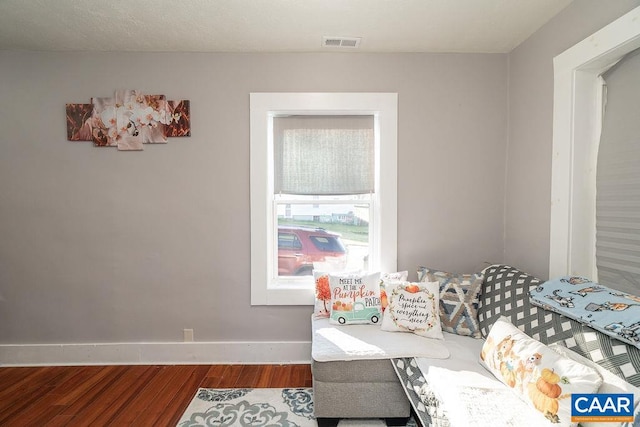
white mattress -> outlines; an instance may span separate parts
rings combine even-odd
[[[444,340],[425,338],[411,333],[382,331],[379,325],[348,325],[342,326],[330,324],[328,319],[312,319],[312,358],[318,362],[361,360],[386,359],[404,357],[425,357],[431,360],[448,358],[450,354]]]

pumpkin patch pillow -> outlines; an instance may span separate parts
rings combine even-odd
[[[481,350],[480,361],[495,377],[509,387],[532,407],[544,415],[553,425],[570,426],[575,425],[571,420],[571,393],[596,393],[602,382],[602,377],[593,369],[568,358],[562,356],[545,345],[529,337],[509,322],[507,318],[501,317],[494,324]]]
[[[409,332],[429,338],[443,339],[439,309],[439,290],[437,282],[412,283],[408,282],[393,282],[388,284],[386,288],[388,304],[384,314],[381,330],[392,332]]]
[[[315,297],[313,319],[330,318],[331,298],[331,290],[329,280],[330,271],[336,274],[356,274],[356,271],[346,272],[329,262],[315,262],[314,267],[313,274],[315,286]]]
[[[372,274],[329,274],[329,281],[331,292],[331,305],[329,322],[333,324],[378,324],[382,317],[380,297],[380,288],[379,283],[380,273],[374,273]]]

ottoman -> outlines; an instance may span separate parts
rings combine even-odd
[[[410,404],[389,359],[379,359],[377,360],[361,360],[320,362],[312,360],[313,387],[314,397],[314,411],[319,427],[330,426],[336,426],[340,418],[384,418],[388,426],[405,426],[410,413]]]

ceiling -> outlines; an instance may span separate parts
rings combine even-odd
[[[0,50],[83,51],[169,51],[192,52],[309,52],[332,51],[339,49],[322,47],[322,37],[362,37],[359,48],[340,48],[352,52],[466,52],[505,53],[512,50],[569,4],[573,0],[106,0],[0,0]]]

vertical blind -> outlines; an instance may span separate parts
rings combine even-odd
[[[629,54],[602,75],[606,85],[605,106],[602,125],[602,132],[598,151],[596,181],[596,263],[599,283],[620,290],[635,294],[640,290],[640,49]]]
[[[338,195],[370,193],[374,191],[374,116],[288,116],[274,118],[274,190],[276,194],[315,195]]]

